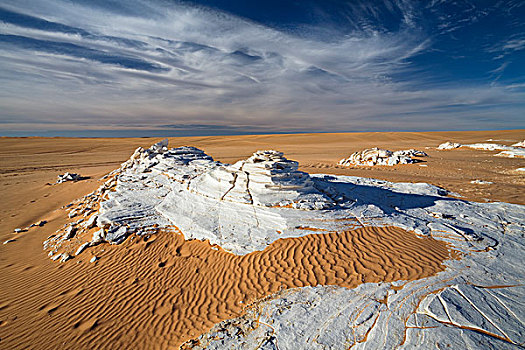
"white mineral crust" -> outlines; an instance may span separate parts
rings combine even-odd
[[[59,175],[57,181],[54,183],[59,184],[64,182],[73,181],[77,181],[81,179],[81,177],[79,174],[66,172],[65,174]]]
[[[394,152],[387,150],[376,148],[366,149],[352,154],[348,157],[339,161],[339,165],[349,166],[353,165],[362,166],[369,166],[382,165],[391,166],[399,164],[409,164],[418,162],[422,160],[412,157],[427,157],[428,155],[424,152],[413,149],[396,151]]]
[[[481,180],[471,180],[473,181],[469,181],[473,184],[488,185],[493,184],[493,182]]]
[[[442,150],[446,150],[451,149],[458,148],[462,146],[460,143],[457,143],[448,141],[444,143],[443,143],[438,146],[438,149]]]
[[[463,144],[448,142],[446,142],[438,146],[438,149],[445,150],[457,148],[464,147],[481,150],[496,151],[502,151],[494,156],[497,156],[511,158],[525,158],[525,150],[522,142],[509,146],[498,144],[488,143]]]
[[[132,234],[153,234],[152,229],[178,227],[186,238],[207,239],[238,255],[263,249],[279,238],[302,236],[316,231],[300,229],[306,227],[337,231],[366,226],[395,226],[450,243],[451,247],[465,255],[461,259],[447,261],[445,271],[418,281],[373,284],[367,283],[353,289],[323,286],[299,288],[279,294],[253,309],[244,317],[225,321],[200,338],[200,346],[212,349],[236,348],[249,349],[362,349],[431,348],[522,349],[525,342],[525,264],[525,206],[504,203],[476,203],[450,197],[446,190],[424,183],[398,183],[348,176],[311,175],[297,170],[297,164],[275,151],[259,151],[249,158],[231,165],[216,162],[202,151],[193,147],[167,148],[167,142],[161,142],[148,149],[138,148],[131,158],[109,176],[109,180],[97,192],[103,198],[95,222],[99,229],[93,235],[92,244],[103,242],[120,243]],[[52,259],[57,260],[70,255],[52,253]]]
[[[440,189],[427,184],[399,184],[363,178],[339,176],[333,178],[338,190],[354,196],[356,203],[348,210],[364,221],[371,220],[377,225],[394,225],[430,235],[436,239],[449,242],[453,248],[464,253],[462,259],[446,261],[446,270],[431,277],[406,283],[402,281],[391,283],[367,283],[353,289],[329,286],[306,287],[285,291],[251,309],[245,316],[220,323],[193,343],[193,349],[223,349],[227,348],[258,349],[420,349],[441,348],[470,349],[522,349],[525,341],[525,282],[525,266],[521,263],[525,257],[525,207],[506,203],[474,203],[440,196]],[[358,215],[359,211],[371,204],[383,212]]]

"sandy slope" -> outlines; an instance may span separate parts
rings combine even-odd
[[[1,240],[16,238],[15,242],[0,246],[0,348],[80,348],[96,344],[101,347],[165,348],[197,335],[220,320],[238,315],[246,303],[284,288],[307,285],[330,284],[352,287],[363,281],[376,281],[419,278],[433,274],[442,269],[441,261],[449,255],[444,244],[428,239],[421,239],[398,229],[367,229],[281,240],[262,251],[239,258],[215,249],[200,241],[184,242],[180,235],[168,234],[152,237],[149,241],[139,240],[125,242],[123,247],[100,245],[93,251],[104,258],[104,264],[88,264],[89,255],[76,262],[61,264],[50,261],[42,250],[42,242],[65,222],[65,213],[60,207],[98,187],[97,179],[125,160],[138,145],[149,146],[157,139],[4,139],[0,140],[0,183],[3,199],[0,203]],[[274,148],[285,152],[288,157],[299,161],[305,171],[374,177],[397,181],[429,182],[478,200],[485,198],[523,204],[525,183],[522,175],[514,173],[514,169],[525,166],[524,160],[493,157],[494,152],[469,150],[437,151],[434,147],[447,140],[465,143],[481,142],[489,138],[506,140],[498,143],[510,144],[524,139],[524,131],[498,131],[459,133],[388,133],[249,136],[170,139],[170,146],[193,145],[201,148],[218,160],[230,162],[246,157],[258,149]],[[420,148],[430,155],[426,167],[407,165],[393,168],[351,169],[336,167],[337,161],[355,151],[375,146],[391,149]],[[49,186],[64,171],[77,172],[92,178],[80,182]],[[10,232],[16,227],[23,227],[42,219],[49,220],[48,224],[17,235]],[[493,185],[482,187],[469,183],[474,179],[493,181]]]

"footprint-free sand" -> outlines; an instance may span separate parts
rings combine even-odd
[[[120,246],[98,246],[94,252],[102,259],[93,265],[88,262],[90,256],[81,257],[82,263],[48,263],[35,267],[34,262],[22,261],[2,267],[2,286],[8,286],[2,295],[2,344],[8,348],[169,348],[209,330],[215,323],[241,315],[245,307],[259,299],[284,289],[307,286],[334,285],[352,288],[364,282],[375,282],[419,279],[436,273],[444,268],[441,262],[451,256],[445,244],[429,238],[417,238],[415,234],[396,228],[366,228],[345,232],[309,235],[299,238],[278,240],[263,251],[240,256],[213,249],[209,244],[196,240],[186,242],[180,234],[168,233],[154,235],[147,239],[128,240]],[[15,249],[23,242],[13,242],[10,249]]]
[[[62,206],[100,186],[99,178],[125,161],[137,146],[148,146],[158,139],[81,139],[1,138],[0,143],[0,183],[3,198],[0,204],[1,240],[16,239],[0,247],[0,347],[12,349],[83,348],[169,348],[206,331],[219,321],[241,315],[247,305],[282,289],[318,285],[335,285],[352,288],[361,283],[419,279],[442,271],[444,260],[457,257],[444,243],[395,228],[367,228],[338,232],[316,232],[300,238],[278,240],[262,251],[238,257],[199,240],[185,241],[181,234],[165,233],[127,241],[117,246],[102,244],[80,258],[64,263],[52,262],[42,249],[42,241],[66,222],[67,216]],[[471,150],[437,151],[437,145],[448,140],[466,143],[482,142],[489,138],[507,140],[497,142],[511,144],[523,139],[524,131],[486,131],[457,133],[378,133],[283,135],[177,138],[170,139],[170,146],[195,145],[222,162],[231,162],[244,158],[257,149],[276,149],[285,152],[289,158],[299,161],[302,170],[312,173],[326,173],[372,177],[395,181],[426,182],[441,186],[473,200],[495,200],[523,204],[525,183],[523,175],[512,171],[525,166],[524,160],[493,157],[494,152]],[[414,164],[388,168],[343,168],[336,166],[337,162],[355,151],[376,146],[391,149],[419,148],[430,154],[424,167]],[[51,186],[57,175],[67,171],[78,173],[91,178],[78,182]],[[40,220],[49,221],[42,227],[34,227],[20,234],[13,234],[14,228],[27,226]],[[493,182],[488,188],[474,185],[470,181],[476,179]],[[89,264],[91,254],[101,257],[99,261]]]

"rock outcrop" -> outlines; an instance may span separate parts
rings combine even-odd
[[[279,206],[289,206],[296,209],[304,209],[308,210],[323,209],[330,207],[333,203],[327,196],[319,191],[308,174],[304,172],[298,171],[298,163],[285,158],[281,152],[268,150],[256,152],[246,160],[239,161],[232,165],[219,166],[193,179],[189,185],[189,190],[194,193],[198,193],[213,199],[266,207]]]
[[[217,162],[201,150],[190,146],[168,149],[166,139],[147,149],[138,148],[120,168],[107,175],[107,181],[98,190],[79,201],[77,205],[68,208],[70,218],[82,218],[70,223],[62,233],[46,242],[46,247],[58,247],[75,236],[82,236],[82,232],[93,231],[89,236],[92,245],[104,242],[119,244],[132,234],[145,235],[160,229],[169,230],[175,226],[180,229],[190,238],[205,238],[235,253],[242,254],[263,248],[273,241],[282,237],[303,235],[300,218],[299,214],[284,215],[283,211],[305,210],[310,211],[319,211],[331,208],[334,204],[332,188],[323,182],[312,178],[309,174],[299,171],[297,162],[286,159],[281,152],[268,150],[255,152],[251,157],[231,165]]]
[[[377,166],[375,165],[391,166],[401,164],[409,164],[422,161],[418,157],[425,157],[429,156],[425,152],[412,149],[408,150],[403,150],[392,152],[393,151],[376,148],[371,149],[367,149],[351,154],[350,157],[343,159],[339,162],[339,165],[348,166],[356,165],[357,166]]]
[[[475,203],[448,197],[447,190],[425,183],[398,183],[348,176],[311,175],[298,171],[297,164],[275,151],[260,151],[232,165],[216,162],[202,151],[192,147],[167,148],[167,142],[160,142],[147,149],[140,148],[117,170],[109,174],[99,189],[68,206],[72,221],[43,244],[52,259],[66,263],[98,244],[121,243],[131,235],[150,235],[178,228],[186,238],[208,240],[235,254],[244,254],[263,249],[277,239],[330,231],[339,231],[366,226],[394,226],[449,243],[462,258],[446,261],[446,269],[434,276],[409,282],[365,283],[353,289],[322,285],[293,289],[273,296],[253,305],[243,317],[225,321],[208,333],[186,344],[184,348],[205,349],[241,348],[246,349],[341,349],[353,346],[375,349],[434,347],[468,348],[474,346],[489,349],[520,349],[525,341],[525,326],[519,316],[525,314],[524,264],[525,252],[523,241],[525,206],[502,203]],[[94,257],[89,261],[104,264],[104,258]]]
[[[511,146],[501,145],[502,144],[486,143],[464,144],[450,142],[446,142],[438,146],[438,149],[443,150],[448,150],[457,148],[461,147],[465,147],[473,149],[493,151],[502,151],[494,155],[497,156],[511,158],[525,158],[525,150],[523,147],[523,142],[517,143]]]
[[[67,173],[61,174],[63,175],[58,175],[58,178],[55,184],[58,184],[70,181],[78,181],[83,178],[79,175],[80,174],[65,172]]]
[[[438,149],[442,150],[446,150],[458,148],[462,146],[460,143],[452,142],[448,141],[444,143],[443,143],[438,146]]]

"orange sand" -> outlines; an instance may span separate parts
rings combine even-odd
[[[0,246],[0,348],[12,349],[85,348],[165,348],[172,347],[207,330],[216,322],[239,315],[248,303],[284,288],[322,284],[329,284],[352,287],[364,281],[372,282],[415,279],[434,274],[442,269],[442,261],[450,256],[444,244],[431,239],[422,239],[402,230],[370,228],[338,233],[319,232],[300,238],[279,240],[263,251],[238,258],[199,241],[184,242],[179,235],[165,233],[153,236],[147,242],[142,239],[129,240],[120,246],[100,245],[85,252],[78,258],[62,264],[50,260],[42,249],[42,242],[66,222],[66,214],[60,207],[94,190],[101,184],[98,179],[127,159],[137,146],[148,146],[160,139],[86,139],[0,138],[0,215],[0,241],[15,238],[15,242]],[[436,184],[475,200],[490,199],[524,204],[524,177],[511,171],[525,165],[525,160],[493,157],[494,152],[469,150],[437,151],[434,147],[447,140],[466,143],[481,142],[489,138],[523,140],[525,132],[507,131],[453,133],[382,133],[279,135],[183,138],[170,140],[170,146],[193,145],[202,148],[217,160],[231,162],[247,157],[255,150],[272,148],[283,151],[291,159],[298,160],[304,171],[373,177],[396,181],[421,181]],[[429,153],[427,168],[411,165],[390,168],[352,169],[336,167],[337,161],[355,151],[375,146],[391,149],[417,148]],[[45,183],[55,181],[57,175],[68,171],[92,177],[83,181],[52,186]],[[21,234],[12,234],[13,228],[26,226],[40,220],[49,220],[48,224]],[[482,187],[470,184],[473,179],[493,181],[494,185]],[[87,263],[92,253],[102,258],[96,264]]]
[[[39,266],[23,261],[2,266],[1,285],[8,288],[2,292],[0,316],[2,323],[2,346],[6,348],[135,348],[139,349],[166,348],[177,345],[210,329],[215,323],[241,315],[245,306],[261,298],[283,289],[306,286],[335,285],[352,288],[364,282],[374,282],[417,279],[432,275],[443,269],[441,262],[451,256],[445,244],[429,238],[417,238],[415,234],[396,228],[365,228],[339,233],[318,234],[279,240],[263,251],[243,256],[237,256],[212,248],[209,244],[197,240],[185,241],[181,235],[172,233],[161,233],[146,239],[129,240],[120,246],[101,245],[92,250],[102,259],[94,265],[87,262],[91,256],[89,252],[68,263],[49,263]]]

